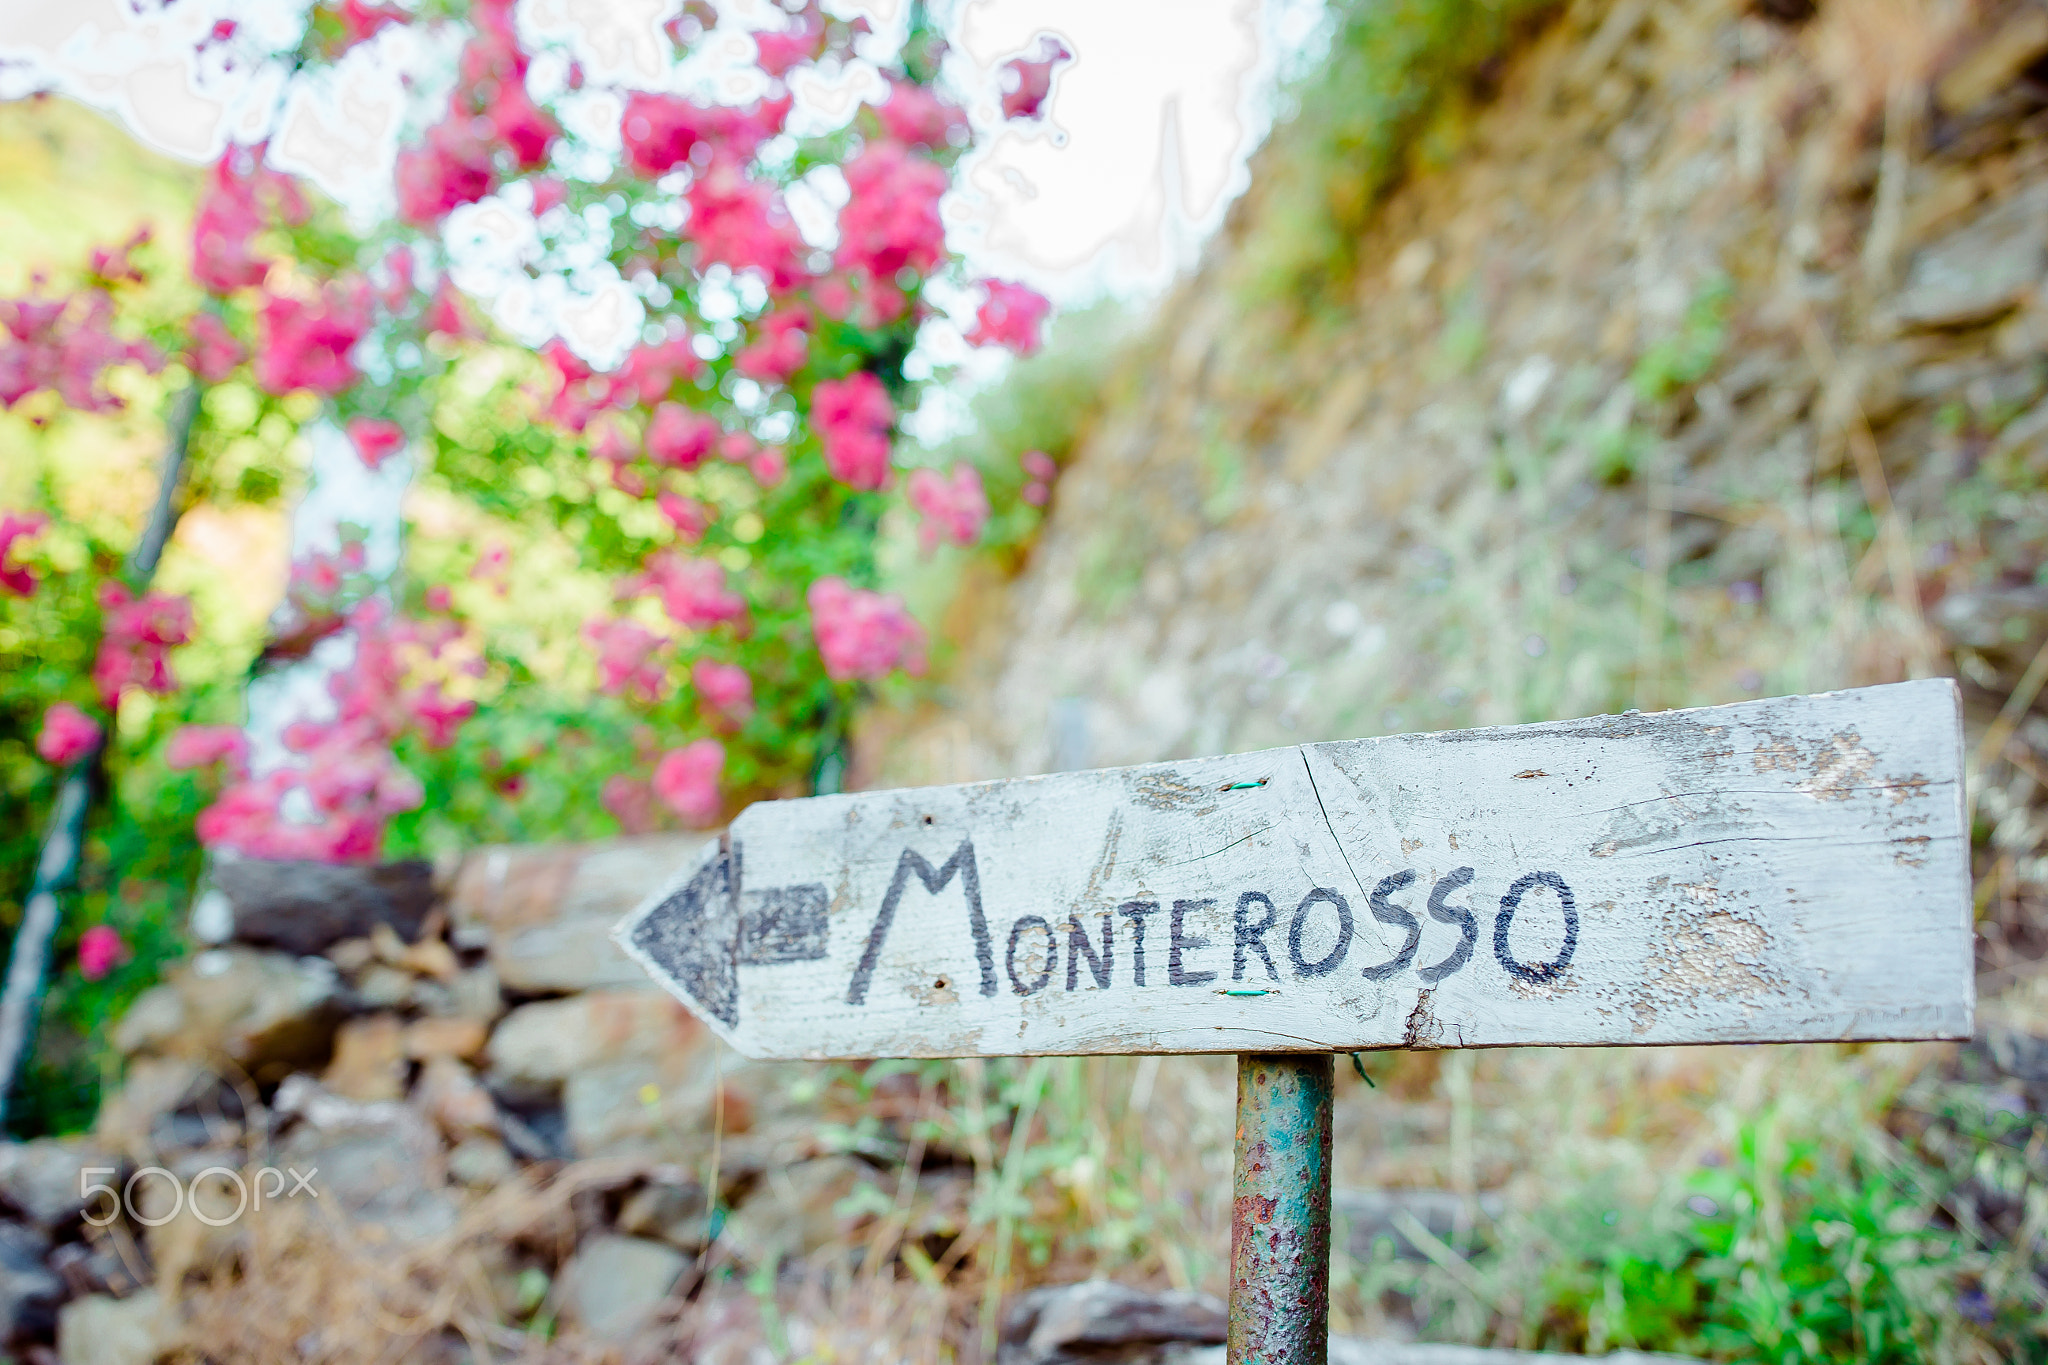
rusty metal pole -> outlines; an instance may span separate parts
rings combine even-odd
[[[1331,1161],[1334,1058],[1328,1054],[1247,1054],[1239,1056],[1227,1365],[1327,1365],[1331,1215]]]

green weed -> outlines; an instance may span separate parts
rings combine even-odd
[[[1237,255],[1249,268],[1236,287],[1248,305],[1280,301],[1308,314],[1347,294],[1341,287],[1359,268],[1357,249],[1372,213],[1397,181],[1430,125],[1461,95],[1478,92],[1497,55],[1560,8],[1555,0],[1396,0],[1368,5],[1352,0],[1337,13],[1328,56],[1313,74],[1290,91],[1298,112],[1274,132],[1258,173],[1267,190],[1259,217]]]

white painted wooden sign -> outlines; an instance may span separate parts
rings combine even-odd
[[[1972,936],[1958,695],[1951,681],[1932,680],[1683,711],[1310,745],[1241,755],[958,786],[828,796],[754,805],[690,868],[614,931],[623,947],[743,1054],[769,1058],[1264,1051],[1969,1037],[1973,1020]]]

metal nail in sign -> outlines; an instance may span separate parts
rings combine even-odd
[[[1318,744],[1233,756],[956,786],[837,795],[753,805],[694,867],[633,912],[616,933],[624,948],[743,1054],[763,1058],[1204,1052],[1264,1053],[1545,1044],[1597,1045],[1969,1037],[1973,1024],[1972,938],[1957,690],[1944,679],[1682,711]]]

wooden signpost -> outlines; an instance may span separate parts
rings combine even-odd
[[[734,1047],[752,1058],[830,1058],[1227,1051],[1241,1054],[1230,1361],[1322,1361],[1326,1343],[1331,1053],[1361,1049],[1966,1038],[1973,1028],[1972,932],[1959,702],[1947,679],[1691,710],[1309,745],[1217,758],[947,787],[859,793],[759,804],[615,931],[621,946]]]

